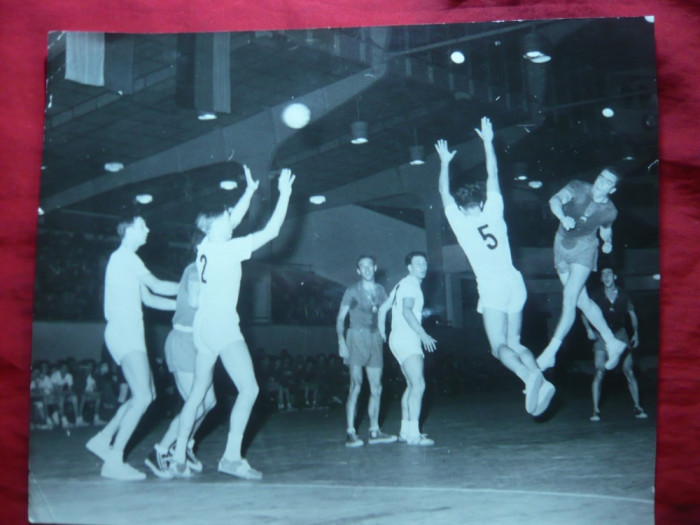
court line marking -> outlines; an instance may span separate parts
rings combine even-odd
[[[331,489],[341,489],[382,490],[391,491],[395,490],[421,492],[421,491],[434,492],[484,493],[489,494],[513,494],[533,496],[533,495],[546,496],[563,496],[587,499],[599,499],[615,501],[623,501],[637,503],[655,504],[653,500],[629,497],[580,493],[545,491],[538,491],[510,489],[469,488],[459,487],[428,487],[361,485],[306,484],[263,483],[261,486],[283,488],[289,487],[300,488]]]
[[[654,500],[630,497],[583,493],[510,489],[470,488],[462,487],[425,487],[403,486],[361,485],[310,483],[284,483],[248,482],[240,480],[231,480],[240,487],[273,488],[318,489],[399,491],[424,492],[455,492],[465,494],[488,494],[501,495],[514,494],[528,496],[566,497],[595,500],[604,500],[620,502],[641,503],[654,506]],[[159,485],[171,487],[176,486],[193,488],[199,486],[206,486],[210,488],[214,486],[230,486],[225,482],[202,482],[194,484],[179,483],[176,479],[170,483],[158,481]],[[86,481],[72,480],[45,480],[40,483],[55,482],[64,486],[68,483],[84,484]],[[97,480],[90,484],[103,485],[104,480]]]

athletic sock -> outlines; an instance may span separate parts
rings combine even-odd
[[[562,340],[557,338],[552,338],[550,342],[544,350],[543,353],[548,352],[554,352],[558,351],[562,344]]]
[[[407,420],[403,420],[402,418],[401,422],[400,433],[401,436],[406,436],[408,432],[409,428],[409,421]]]
[[[417,420],[408,421],[407,435],[411,437],[414,437],[420,435],[419,426],[419,424]]]

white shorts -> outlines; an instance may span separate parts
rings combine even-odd
[[[394,332],[392,331],[389,337],[389,346],[392,353],[400,365],[409,357],[415,355],[424,356],[420,339],[415,332]]]
[[[121,366],[121,362],[126,355],[136,351],[147,354],[144,334],[143,321],[136,323],[108,322],[105,331],[104,337],[107,348],[110,354],[117,364]]]
[[[527,292],[522,275],[516,270],[500,276],[492,277],[478,281],[479,302],[477,308],[478,313],[483,313],[484,308],[488,308],[507,313],[516,313],[522,311],[527,298]]]
[[[239,327],[238,323],[231,320],[226,321],[221,319],[214,318],[201,315],[196,315],[194,320],[193,329],[193,338],[195,346],[198,352],[203,351],[208,353],[217,358],[223,349],[235,343],[241,343],[246,344]]]

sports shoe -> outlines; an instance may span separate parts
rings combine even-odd
[[[544,371],[551,368],[555,365],[555,360],[556,352],[550,351],[545,350],[537,357],[536,362],[541,371]]]
[[[425,434],[419,434],[416,436],[406,438],[406,444],[410,445],[419,446],[430,446],[434,445],[434,440],[430,438]]]
[[[221,458],[218,464],[218,471],[222,473],[248,480],[261,480],[263,476],[261,472],[254,469],[250,466],[246,459],[243,458],[239,460],[229,460],[225,458]]]
[[[203,469],[203,465],[199,459],[195,455],[193,451],[194,441],[192,438],[188,443],[186,450],[186,462],[189,468],[194,472],[201,473]],[[168,452],[168,455],[173,456],[175,451],[176,443],[172,444]]]
[[[397,436],[385,433],[381,431],[381,429],[375,430],[369,430],[368,442],[370,445],[375,444],[393,443],[397,441]]]
[[[80,417],[76,418],[75,426],[78,427],[83,427],[88,426],[88,423],[83,420],[82,416],[78,416]]]
[[[98,433],[90,439],[85,445],[88,450],[99,458],[104,462],[111,451],[111,445],[109,440],[100,433]]]
[[[624,352],[627,346],[626,343],[617,339],[613,339],[612,341],[606,344],[606,349],[608,354],[608,358],[605,364],[605,368],[608,370],[612,370],[616,367],[618,363],[620,358]]]
[[[407,436],[404,434],[399,434],[398,437],[397,442],[402,443],[406,443],[407,441]]]
[[[634,410],[635,417],[638,419],[645,419],[649,417],[641,407],[635,407]]]
[[[540,370],[535,370],[530,373],[527,379],[525,393],[526,393],[525,404],[526,410],[530,415],[536,410],[539,400],[539,392],[543,384],[544,378]]]
[[[101,476],[106,478],[125,481],[134,481],[143,480],[146,478],[146,474],[134,468],[130,465],[126,463],[114,461],[105,461],[101,470]]]
[[[171,474],[173,478],[188,478],[192,477],[192,473],[187,464],[187,462],[181,464],[171,459],[168,463],[168,469]]]
[[[588,419],[593,422],[599,422],[601,418],[600,417],[600,412],[599,410],[595,410],[593,413],[593,415]]]
[[[363,446],[364,442],[359,438],[355,432],[348,432],[346,436],[345,446],[349,448],[355,448]]]
[[[538,402],[536,408],[531,414],[535,417],[539,416],[546,411],[556,391],[555,387],[550,382],[545,380],[542,385],[539,391]]]
[[[173,475],[169,470],[169,463],[171,459],[169,451],[164,453],[159,450],[160,447],[156,444],[144,461],[145,465],[158,477],[162,479],[172,479]]]

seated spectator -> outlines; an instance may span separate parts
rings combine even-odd
[[[62,428],[69,428],[72,426],[66,417],[65,408],[65,402],[70,403],[76,418],[75,422],[76,426],[87,426],[78,410],[78,400],[76,395],[73,390],[73,376],[68,370],[68,364],[64,360],[51,374],[50,378],[53,388],[53,403],[57,406]]]
[[[85,382],[80,401],[79,413],[82,418],[86,402],[90,402],[94,404],[93,425],[98,426],[106,424],[99,416],[100,412],[100,406],[102,395],[98,385],[98,374],[95,368],[95,362],[92,360],[86,360],[84,364],[85,370]]]
[[[31,371],[30,394],[31,409],[30,418],[30,429],[36,428],[41,429],[49,429],[53,428],[53,423],[48,414],[48,409],[45,400],[45,393],[42,387],[41,381],[42,375],[39,366],[34,366]]]

